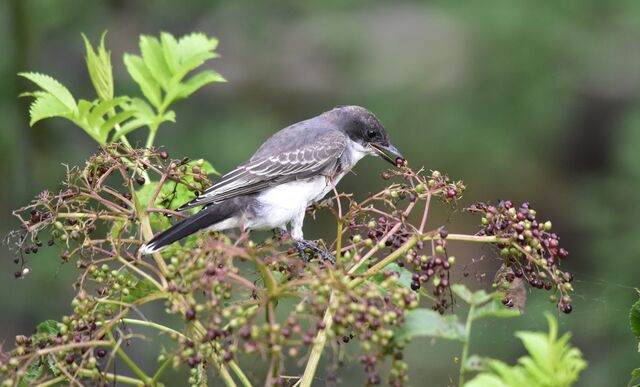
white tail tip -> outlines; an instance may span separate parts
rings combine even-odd
[[[140,254],[145,255],[151,254],[156,252],[160,250],[160,248],[156,248],[154,244],[148,244],[150,245],[145,244],[144,246],[143,244],[139,250]]]

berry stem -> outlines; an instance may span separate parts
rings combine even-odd
[[[134,374],[140,378],[144,385],[147,385],[151,379],[151,378],[142,371],[137,365],[122,349],[120,345],[120,341],[116,341],[110,328],[105,329],[105,330],[116,353],[120,358],[131,370]]]
[[[160,366],[155,373],[152,378],[150,384],[153,386],[157,385],[158,381],[160,377],[168,367],[173,359],[174,358],[169,356]]]
[[[432,198],[431,190],[427,190],[427,196],[426,200],[423,214],[419,229],[419,232],[422,234],[424,231],[428,217],[430,206],[431,196]]]
[[[333,315],[331,311],[331,306],[335,301],[336,294],[334,290],[330,297],[329,306],[326,311],[323,320],[325,328],[318,333],[314,341],[314,344],[311,351],[307,365],[301,378],[297,384],[301,387],[309,387],[311,386],[327,339],[327,332],[330,331],[333,321]]]
[[[123,318],[117,321],[122,322],[133,325],[142,326],[153,328],[170,334],[174,334],[180,337],[184,337],[184,335],[178,331],[164,325],[160,324],[154,322],[128,318]],[[105,322],[108,324],[113,320]]]
[[[137,386],[143,386],[146,384],[142,380],[131,377],[124,376],[106,372],[100,372],[100,377],[114,383],[120,382],[126,384]],[[94,372],[91,370],[83,369],[79,369],[75,372],[79,375],[90,378],[94,376]]]
[[[461,387],[464,385],[466,373],[466,364],[468,356],[470,339],[471,331],[473,320],[472,316],[474,315],[475,308],[475,304],[470,304],[470,306],[465,326],[465,334],[466,338],[463,343],[462,353],[461,355],[459,377],[459,381],[458,385]]]

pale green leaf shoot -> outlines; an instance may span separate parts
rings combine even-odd
[[[86,62],[91,81],[98,96],[103,101],[107,101],[112,99],[114,95],[113,75],[111,61],[111,53],[105,47],[105,41],[106,31],[101,35],[101,40],[96,53],[87,37],[83,33],[82,36],[85,44],[86,52]]]

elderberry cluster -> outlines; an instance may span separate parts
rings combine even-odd
[[[349,286],[350,278],[346,273],[335,272],[331,273],[319,273],[320,278],[311,285],[309,307],[311,311],[316,313],[328,307],[332,314],[330,336],[343,346],[356,340],[364,354],[359,357],[364,369],[368,386],[381,384],[380,366],[386,358],[391,358],[391,370],[388,381],[389,385],[398,386],[403,385],[408,380],[406,363],[404,363],[402,353],[404,344],[395,340],[395,330],[403,325],[405,314],[418,306],[418,295],[398,282],[400,273],[385,269],[377,285],[364,285],[353,288]],[[331,299],[327,299],[332,289],[340,289]],[[324,329],[324,322],[320,320],[316,329]],[[306,335],[305,341],[309,340],[315,335]]]
[[[542,289],[553,292],[550,298],[551,302],[557,302],[557,308],[565,313],[570,313],[572,309],[570,293],[573,289],[571,283],[573,275],[560,269],[560,262],[568,257],[569,253],[566,249],[560,246],[560,237],[552,231],[552,223],[548,221],[539,221],[536,216],[537,212],[526,202],[517,207],[509,200],[500,202],[496,205],[481,203],[477,203],[469,207],[468,211],[481,213],[482,228],[478,235],[494,236],[504,239],[498,243],[501,256],[504,260],[503,268],[497,278],[494,286],[504,289],[508,289],[510,284],[517,278],[523,278],[532,288]],[[507,296],[503,301],[504,305],[511,306],[512,301]]]

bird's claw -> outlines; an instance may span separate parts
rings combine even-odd
[[[336,264],[336,259],[333,255],[317,246],[316,244],[310,241],[304,240],[299,240],[294,243],[299,254],[303,261],[308,262],[309,258],[304,250],[309,249],[320,255],[320,257],[334,265]]]

